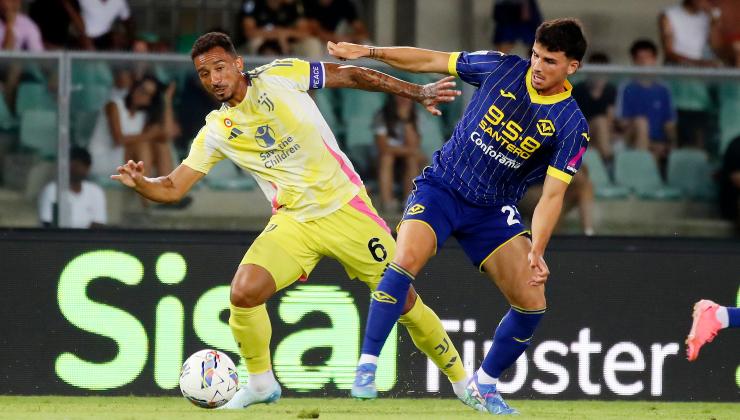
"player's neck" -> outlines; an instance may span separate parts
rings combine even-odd
[[[557,84],[551,88],[550,89],[536,90],[539,96],[550,96],[559,94],[566,91],[565,85],[563,80],[563,82]]]
[[[249,86],[246,75],[239,80],[238,85],[234,93],[230,99],[226,103],[231,107],[235,107],[243,101],[246,96]]]

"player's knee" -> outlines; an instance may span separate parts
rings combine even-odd
[[[237,275],[232,282],[231,286],[230,299],[232,305],[245,308],[251,308],[264,304],[274,291],[270,288],[258,281],[254,281],[248,276],[241,276]]]
[[[397,249],[393,262],[399,266],[412,273],[416,273],[420,269],[424,262],[413,252],[406,252]]]

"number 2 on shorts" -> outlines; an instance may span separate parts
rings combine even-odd
[[[516,224],[520,224],[520,222],[516,217],[517,213],[516,209],[511,206],[505,206],[501,208],[501,212],[504,213],[508,213],[507,222],[508,225],[511,226]]]

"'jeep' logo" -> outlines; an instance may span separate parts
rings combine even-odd
[[[275,144],[275,137],[274,139],[275,134],[273,130],[268,125],[264,125],[257,128],[255,135],[255,140],[260,146],[264,148],[268,148]]]
[[[540,135],[545,136],[551,136],[554,134],[555,130],[554,124],[548,119],[540,119],[537,123],[537,128]]]

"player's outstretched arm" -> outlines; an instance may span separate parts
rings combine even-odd
[[[144,163],[140,161],[136,162],[131,160],[116,169],[119,174],[111,175],[111,179],[117,180],[126,186],[133,189],[146,198],[156,202],[165,203],[169,203],[176,202],[183,198],[196,182],[202,178],[204,174],[182,164],[173,170],[169,175],[155,178],[149,178],[144,176]]]
[[[559,219],[563,204],[564,197],[568,184],[557,178],[547,175],[544,183],[542,195],[535,208],[532,221],[532,249],[528,255],[530,266],[533,271],[533,276],[529,283],[531,285],[540,285],[545,283],[549,275],[549,270],[544,260],[544,253],[553,231]]]
[[[330,41],[327,44],[328,52],[335,57],[344,60],[351,60],[361,58],[369,58],[384,62],[395,68],[406,71],[423,73],[427,72],[445,74],[449,74],[448,64],[451,53],[412,47],[378,47],[348,43],[344,42],[334,43]]]
[[[341,65],[333,63],[324,63],[325,75],[325,88],[352,88],[370,91],[390,93],[411,99],[423,105],[432,115],[441,115],[441,111],[435,107],[440,103],[453,101],[462,92],[455,89],[454,77],[450,76],[426,85],[419,85],[401,80],[384,73],[371,69],[348,65]]]

